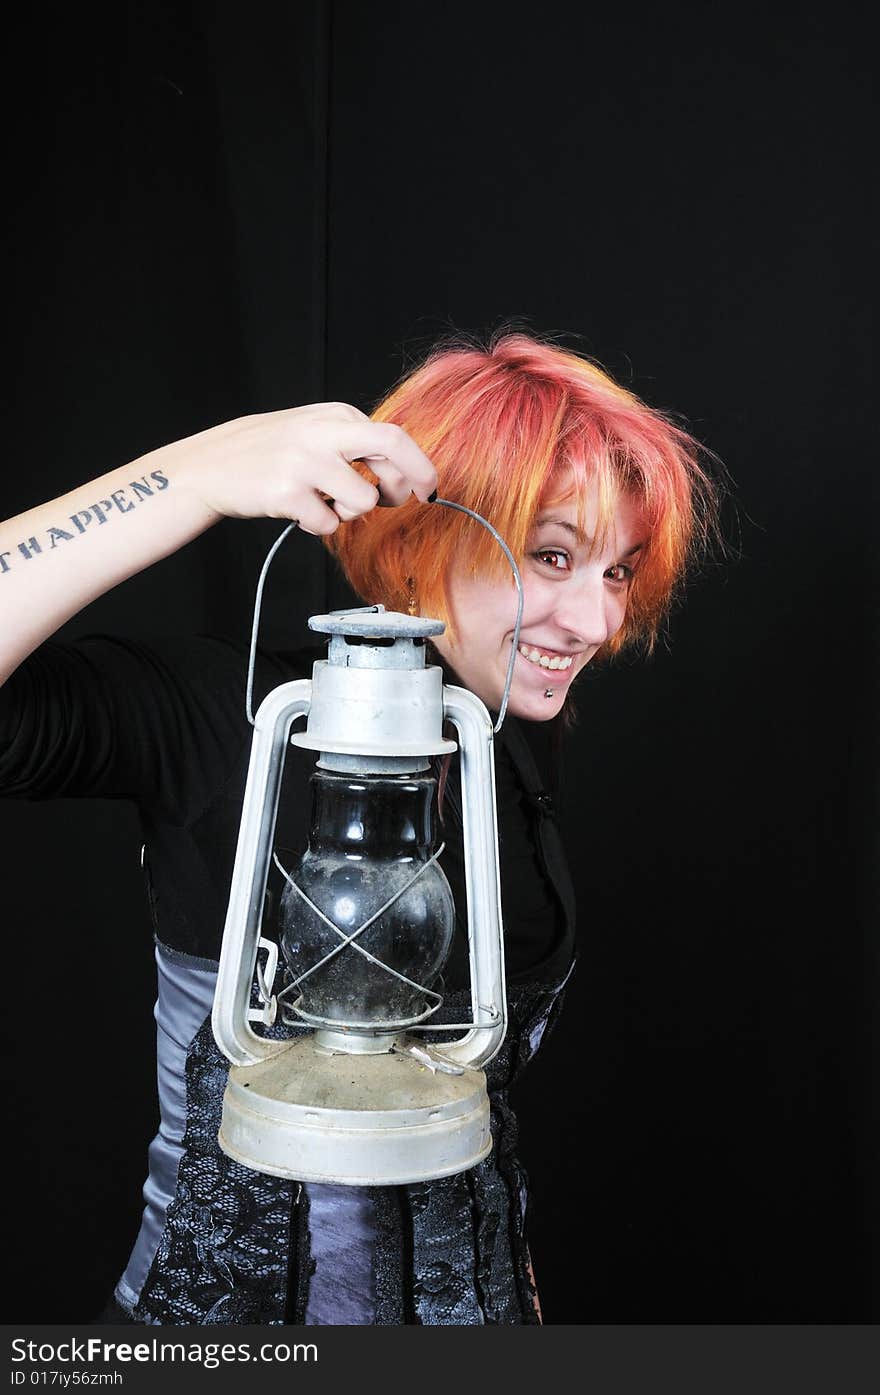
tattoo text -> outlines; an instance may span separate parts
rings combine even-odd
[[[169,487],[170,481],[161,470],[152,470],[149,474],[132,481],[125,487],[112,491],[109,498],[104,498],[77,512],[64,521],[72,527],[50,526],[40,537],[32,536],[19,542],[16,550],[0,552],[0,575],[9,572],[19,556],[26,561],[82,536],[90,528],[97,529],[118,513],[124,514],[132,511],[144,500],[162,492]]]

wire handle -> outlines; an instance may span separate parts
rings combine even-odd
[[[511,567],[518,596],[516,618],[512,643],[512,650],[508,666],[503,694],[498,717],[493,729],[496,735],[499,731],[505,718],[517,654],[524,606],[524,595],[521,576],[518,566],[507,544],[491,523],[473,510],[459,503],[436,496],[432,501],[465,514],[477,521],[493,536],[503,551]]]
[[[246,692],[246,717],[251,726],[255,726],[255,721],[252,706],[255,663],[263,589],[270,565],[281,545],[292,531],[299,526],[298,520],[293,520],[285,528],[271,547],[264,561],[259,578],[257,587],[251,637]]]
[[[511,652],[502,699],[497,720],[493,728],[494,735],[499,732],[506,714],[517,654],[524,606],[524,595],[521,575],[517,564],[507,544],[491,523],[475,511],[459,503],[440,497],[435,494],[427,501],[464,513],[482,525],[498,543],[511,567],[517,592],[517,610]],[[252,704],[256,653],[263,591],[269,568],[279,548],[291,532],[298,527],[298,520],[294,520],[285,527],[268,552],[262,567],[257,586],[248,667],[246,697],[246,714],[248,722],[253,726],[255,722]]]

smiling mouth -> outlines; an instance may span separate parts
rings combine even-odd
[[[527,644],[520,644],[517,649],[520,656],[544,675],[551,673],[567,673],[571,669],[574,659],[574,655],[562,655],[549,652]]]

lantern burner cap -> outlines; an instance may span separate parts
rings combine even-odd
[[[453,752],[457,745],[443,736],[443,692],[441,667],[426,663],[426,640],[446,628],[440,620],[386,611],[382,605],[334,612],[309,618],[310,629],[330,636],[327,660],[314,663],[307,729],[290,737],[293,745],[321,752],[320,767],[345,773],[403,774],[427,769],[429,756]]]
[[[380,605],[339,611],[310,617],[308,624],[313,631],[334,636],[348,636],[369,641],[404,639],[423,639],[443,633],[445,626],[440,620],[388,611]]]

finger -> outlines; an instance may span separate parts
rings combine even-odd
[[[326,536],[336,531],[340,522],[340,515],[314,492],[302,499],[298,505],[297,518],[300,530],[316,536]]]
[[[366,459],[351,461],[343,460],[338,463],[342,466],[342,473],[334,472],[334,478],[341,497],[334,501],[344,503],[351,511],[350,517],[367,512],[377,505],[381,507],[396,506],[406,502],[412,495],[412,484],[397,469],[382,458],[373,457]],[[353,468],[358,463],[364,464],[370,471],[375,483],[365,478],[363,474]],[[330,496],[319,489],[320,496],[330,501]],[[329,483],[329,471],[324,479]]]
[[[342,522],[346,522],[363,515],[362,513],[351,510],[338,501],[332,501],[332,506],[334,511]]]
[[[392,470],[408,481],[410,490],[424,502],[437,487],[437,475],[433,464],[404,430],[392,424],[367,421],[363,423],[350,423],[341,431],[338,444],[342,455],[348,460],[365,459],[384,482],[387,475],[390,491],[396,495],[399,491],[391,474]]]
[[[322,491],[318,490],[317,492],[319,496],[337,515],[341,521],[348,521],[361,515],[363,511],[356,511],[348,507]]]
[[[388,461],[382,458],[372,457],[365,460],[378,482],[378,506],[383,507],[395,507],[407,502],[413,492],[412,482]]]
[[[321,470],[321,489],[316,491],[326,499],[329,498],[348,509],[352,516],[368,512],[377,505],[379,495],[376,486],[366,479],[346,460],[336,456],[331,456]]]

